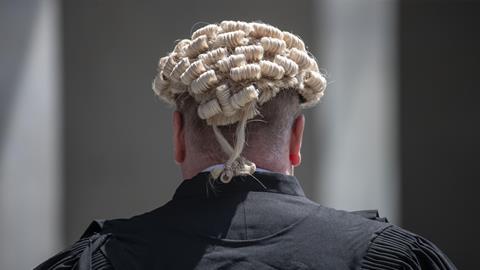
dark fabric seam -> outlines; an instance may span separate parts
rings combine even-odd
[[[360,261],[360,268],[358,269],[363,269],[365,258],[369,253],[372,247],[372,245],[379,236],[386,230],[394,226],[393,224],[389,224],[389,225],[376,231],[372,234],[375,236],[371,238],[367,249],[363,255],[361,260]],[[378,220],[377,222],[379,222]]]
[[[245,237],[246,241],[248,238],[247,223],[246,212],[245,205],[245,201],[242,202],[244,217],[244,223]]]

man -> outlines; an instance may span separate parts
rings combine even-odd
[[[119,219],[93,222],[77,243],[40,265],[37,269],[295,269],[455,269],[452,263],[434,244],[419,236],[388,223],[373,210],[350,213],[320,206],[306,197],[298,181],[293,175],[293,168],[301,163],[301,147],[305,120],[300,109],[315,105],[323,95],[326,85],[325,79],[299,37],[263,23],[253,22],[224,21],[219,24],[209,24],[192,33],[192,38],[179,41],[172,52],[160,59],[158,72],[153,85],[154,92],[164,100],[176,106],[173,118],[174,157],[182,172],[184,180],[177,189],[171,201],[153,211],[127,219]]]

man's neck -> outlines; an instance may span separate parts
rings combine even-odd
[[[223,164],[216,162],[210,162],[203,165],[198,162],[190,165],[192,163],[184,163],[180,164],[181,169],[182,173],[183,179],[190,179],[199,173],[203,171],[209,171],[219,166],[223,166]],[[280,173],[288,175],[293,175],[293,168],[290,166],[281,165],[280,163],[272,164],[266,163],[261,161],[251,160],[256,164],[257,168],[256,171],[266,171]]]
[[[224,166],[224,164],[217,164],[210,166],[207,168],[201,171],[204,172],[209,172],[213,170],[214,169],[219,168],[223,168]],[[263,172],[272,172],[272,171],[262,168],[256,167],[256,171]]]

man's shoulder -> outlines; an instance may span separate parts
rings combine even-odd
[[[317,226],[322,228],[324,230],[330,230],[345,237],[352,236],[358,234],[369,236],[374,233],[386,227],[391,226],[386,217],[380,216],[379,211],[375,209],[365,210],[348,211],[324,206],[309,200],[309,203],[317,207],[317,211],[313,212],[309,219],[313,222],[318,224]],[[346,230],[350,232],[349,234],[342,233]]]
[[[319,212],[312,216],[312,224],[306,226],[311,228],[317,226],[314,224],[328,224],[328,226],[320,226],[325,231],[321,234],[327,234],[328,238],[336,241],[331,241],[332,247],[340,249],[343,247],[349,249],[353,253],[347,255],[352,258],[354,263],[360,265],[360,269],[457,269],[454,265],[440,248],[436,246],[433,242],[422,236],[394,224],[388,223],[387,219],[379,216],[378,211],[374,210],[355,211],[351,212],[325,207],[321,207]],[[315,232],[310,232],[309,237],[316,243]]]
[[[297,227],[295,235],[309,240],[304,245],[309,246],[314,250],[318,250],[318,253],[325,253],[330,254],[332,251],[341,257],[350,258],[354,261],[359,260],[366,254],[372,242],[380,232],[393,225],[388,222],[386,218],[380,216],[378,210],[370,210],[348,211],[336,209],[318,205],[316,210]],[[319,245],[316,243],[324,243],[327,245]]]
[[[96,220],[91,222],[79,240],[60,252],[59,252],[33,269],[36,270],[40,270],[47,269],[51,270],[62,269],[93,269],[112,270],[114,269],[105,251],[105,245],[110,239],[112,235],[109,233],[102,233],[104,221],[102,220]]]
[[[114,261],[124,252],[125,245],[122,242],[124,237],[128,240],[129,236],[135,236],[139,232],[144,232],[147,226],[152,227],[156,225],[150,221],[154,213],[160,212],[164,208],[160,207],[152,211],[145,212],[128,218],[100,219],[96,219],[90,222],[78,240],[65,249],[59,252],[33,269],[38,270],[48,269],[50,270],[57,269],[100,269],[104,270],[123,269],[131,269],[127,263],[126,268],[117,266]]]

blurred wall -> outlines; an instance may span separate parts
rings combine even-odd
[[[319,62],[326,69],[328,85],[325,95],[318,109],[317,128],[320,135],[319,143],[314,145],[316,152],[321,156],[316,173],[317,178],[323,181],[317,186],[317,197],[322,204],[344,210],[378,209],[380,215],[388,217],[389,221],[398,224],[399,193],[397,143],[397,75],[396,71],[397,1],[389,0],[327,0],[317,3],[317,26],[321,33],[317,34]]]
[[[40,1],[1,1],[0,6],[0,180],[0,269],[30,269],[62,247],[62,230],[60,218],[61,199],[60,162],[60,125],[59,88],[61,77],[59,66],[59,54],[58,7],[55,1],[44,0]]]
[[[480,209],[479,189],[480,171],[478,167],[480,151],[480,108],[479,104],[480,94],[478,87],[480,55],[480,3],[473,1],[438,1],[414,2],[401,2],[399,13],[400,21],[399,29],[400,85],[398,94],[400,101],[400,132],[402,200],[402,219],[405,227],[421,234],[433,241],[448,254],[459,269],[476,269],[478,264],[477,256],[480,239],[480,224],[478,216]]]

